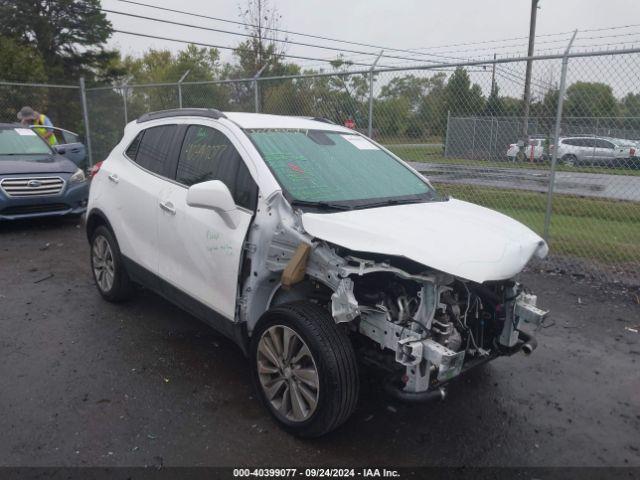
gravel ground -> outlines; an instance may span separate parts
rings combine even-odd
[[[297,440],[279,430],[259,404],[250,387],[248,363],[232,343],[155,295],[143,291],[127,304],[111,305],[102,300],[93,285],[88,263],[88,245],[78,221],[53,219],[0,225],[0,466],[113,466],[254,465],[303,466],[307,465],[484,466],[640,466],[640,306],[634,293],[617,288],[581,283],[569,277],[535,273],[523,274],[523,281],[539,295],[541,305],[552,310],[551,322],[538,333],[539,346],[533,355],[502,358],[451,383],[446,402],[423,405],[404,405],[385,396],[370,374],[363,373],[360,405],[350,421],[331,435],[312,441]]]

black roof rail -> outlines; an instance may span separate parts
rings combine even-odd
[[[312,120],[321,122],[335,125],[335,122],[323,117],[306,117],[309,118]]]
[[[180,116],[198,116],[216,119],[225,118],[227,117],[220,111],[216,109],[204,108],[180,108],[176,109],[171,109],[145,113],[135,121],[141,123],[158,119]]]

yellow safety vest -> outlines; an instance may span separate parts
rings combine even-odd
[[[52,146],[57,144],[57,140],[54,133],[48,139],[44,137],[48,132],[47,127],[43,128],[34,128],[35,131]],[[41,113],[34,124],[35,125],[45,125],[45,115]]]

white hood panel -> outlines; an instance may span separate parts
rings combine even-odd
[[[480,283],[490,280],[501,280],[510,278],[519,273],[534,254],[542,258],[548,253],[548,247],[541,237],[519,222],[498,212],[468,202],[452,199],[448,201],[401,205],[325,214],[315,213],[303,213],[302,220],[304,229],[312,236],[349,249],[357,251],[405,257],[421,264],[462,278]]]

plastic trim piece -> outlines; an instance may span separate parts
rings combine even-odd
[[[203,108],[184,108],[180,109],[173,109],[150,112],[144,114],[135,121],[138,123],[143,123],[149,121],[165,118],[184,116],[196,116],[216,119],[226,118],[223,112],[215,109]]]

